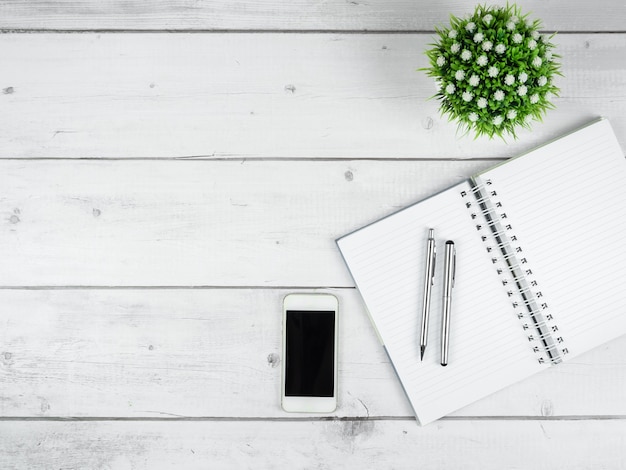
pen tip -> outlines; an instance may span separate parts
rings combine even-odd
[[[421,353],[420,360],[423,361],[423,358],[425,350],[425,346],[421,346]]]

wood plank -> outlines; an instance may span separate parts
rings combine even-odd
[[[497,423],[490,421],[445,421],[422,428],[405,421],[255,422],[4,422],[0,423],[0,464],[7,469],[79,468],[140,469],[184,468],[189,470],[211,468],[370,468],[373,462],[383,463],[386,468],[403,469],[425,468],[476,469],[531,468],[539,470],[550,470],[556,467],[577,470],[593,468],[620,468],[626,458],[626,420],[607,421],[517,421]]]
[[[155,3],[132,0],[121,2],[90,0],[61,0],[42,2],[20,2],[4,0],[0,3],[0,29],[61,29],[84,30],[94,29],[171,30],[218,30],[227,29],[248,30],[369,30],[432,31],[435,25],[446,24],[450,13],[461,16],[472,11],[473,6],[461,0],[450,0],[426,4],[409,0],[379,0],[361,1],[327,0],[322,2],[308,0],[231,2],[224,0],[205,2],[191,2],[184,0],[168,0]],[[521,0],[517,2],[525,12],[531,12],[534,18],[540,18],[547,29],[565,31],[624,31],[625,4],[620,0],[601,0],[597,2],[570,0],[567,7],[539,0]],[[489,4],[504,5],[506,0],[493,0]]]
[[[558,36],[559,50],[563,57],[562,97],[555,100],[558,109],[549,113],[545,121],[506,145],[500,140],[491,141],[456,135],[456,126],[440,119],[435,101],[427,99],[435,92],[433,81],[415,69],[427,65],[423,52],[431,40],[431,34],[9,34],[0,35],[0,60],[3,64],[0,124],[0,158],[163,158],[182,157],[223,158],[491,158],[512,156],[603,115],[612,121],[622,146],[626,148],[626,116],[622,113],[626,97],[626,34],[571,34]]]
[[[280,409],[281,301],[290,289],[150,289],[4,290],[0,290],[0,417],[72,417],[175,418],[179,417],[242,418],[300,418],[313,416],[285,413]],[[626,416],[623,392],[626,381],[626,336],[493,395],[459,411],[454,416],[530,416],[548,418],[575,416]],[[333,417],[398,417],[410,419],[413,414],[390,364],[374,333],[356,290],[351,289],[322,290],[339,296],[341,312],[340,324],[339,406]]]
[[[353,283],[335,245],[335,238],[455,183],[494,162],[340,161],[192,161],[0,160],[0,221],[0,253],[4,268],[0,272],[0,286],[312,286],[353,287]]]

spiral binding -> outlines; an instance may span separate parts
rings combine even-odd
[[[473,221],[494,266],[518,319],[519,319],[539,363],[543,364],[547,362],[554,364],[562,362],[564,356],[569,353],[549,306],[545,300],[538,281],[534,275],[530,263],[518,241],[512,225],[502,204],[498,199],[497,192],[493,183],[490,179],[483,180],[479,177],[475,177],[470,180],[471,187],[469,191],[461,190],[461,195]]]

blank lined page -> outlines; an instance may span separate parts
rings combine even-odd
[[[337,242],[412,405],[420,423],[426,424],[538,371],[541,367],[534,358],[525,335],[460,195],[461,190],[469,191],[469,183],[465,182],[344,237]],[[447,239],[454,240],[457,252],[456,282],[453,292],[449,360],[447,368],[440,365],[440,346],[444,244]],[[431,305],[429,336],[424,361],[420,362],[419,341],[428,228],[434,228],[438,253]]]
[[[482,178],[490,178],[527,259],[538,282],[535,291],[542,294],[542,302],[546,304],[557,326],[557,330],[552,332],[554,338],[562,338],[561,348],[566,350],[565,360],[588,350],[626,333],[626,308],[623,303],[626,279],[626,160],[608,121],[603,119],[579,131],[512,161],[484,173]]]

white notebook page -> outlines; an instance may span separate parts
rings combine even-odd
[[[542,369],[534,358],[525,335],[501,284],[460,195],[461,189],[469,190],[469,183],[465,182],[342,238],[337,242],[419,420],[421,424],[426,424]],[[445,368],[440,365],[440,343],[444,246],[446,239],[454,240],[457,252],[456,280],[452,303],[449,363]],[[432,294],[429,335],[424,361],[420,362],[419,338],[428,228],[434,228],[438,252],[435,282]]]
[[[569,352],[562,359],[568,359],[626,333],[626,308],[624,301],[626,282],[626,161],[608,121],[601,120],[577,132],[482,174],[482,178],[491,178],[495,188],[536,278],[539,283],[537,287],[555,318],[558,329],[553,335],[563,337],[563,346]]]

